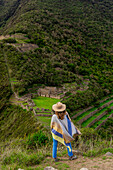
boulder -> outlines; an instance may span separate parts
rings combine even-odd
[[[43,111],[46,109],[42,108],[40,109]]]
[[[72,152],[78,155],[83,155],[83,152],[82,152],[78,150],[72,150]]]
[[[47,167],[43,169],[46,170],[58,170],[50,166]]]
[[[113,156],[113,154],[110,152],[108,152],[104,155],[107,156]]]
[[[89,170],[86,168],[82,168],[79,170]]]

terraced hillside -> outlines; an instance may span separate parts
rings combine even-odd
[[[73,119],[74,119],[76,123],[81,125],[81,127],[89,127],[97,129],[101,127],[101,125],[103,125],[107,120],[109,118],[113,116],[113,96],[111,95],[110,97],[105,99],[99,102],[101,103],[97,106],[93,107],[93,106],[80,112],[75,114],[72,118]]]
[[[31,99],[33,100],[26,98],[28,99],[24,98],[24,100],[21,99],[23,99],[22,97],[18,99],[13,95],[10,98],[10,103],[13,105],[19,105],[22,109],[23,107],[24,111],[28,111],[28,113],[30,112],[35,115],[35,118],[36,116],[39,122],[40,122],[47,127],[51,126],[50,125],[51,118],[52,114],[52,105],[60,101],[60,99],[45,97],[39,96],[35,98]]]

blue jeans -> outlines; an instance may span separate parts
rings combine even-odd
[[[58,141],[53,138],[53,158],[56,158],[57,156],[57,147]],[[70,153],[68,146],[67,148],[68,154],[69,156],[73,156],[72,150],[71,143],[69,143],[70,149],[71,147],[71,151]]]

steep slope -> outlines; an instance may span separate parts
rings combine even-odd
[[[1,50],[0,55],[0,111],[5,107],[11,94],[11,87],[10,83],[9,78],[7,67],[7,65],[4,54],[2,48],[3,50],[3,46],[4,45],[0,44],[0,50],[1,48],[0,52]]]
[[[17,8],[19,4],[20,0],[0,0],[0,12],[1,10],[0,15],[0,26],[4,26],[9,18],[13,15],[14,15],[15,11]]]
[[[11,78],[17,79],[18,83],[15,86],[15,90],[21,94],[27,92],[28,88],[34,86],[41,84],[52,86],[59,86],[65,83],[75,82],[81,85],[84,79],[88,79],[89,83],[89,87],[88,90],[73,95],[72,98],[66,101],[67,103],[77,103],[76,108],[86,107],[95,101],[112,91],[113,81],[113,72],[112,67],[113,59],[112,54],[113,38],[113,27],[112,23],[113,13],[113,3],[111,0],[95,1],[85,1],[81,0],[73,1],[75,0],[69,1],[63,0],[58,1],[52,0],[45,0],[44,2],[40,0],[30,0],[26,1],[25,0],[18,2],[20,3],[18,7],[15,11],[10,17],[3,29],[1,29],[1,33],[6,34],[24,33],[28,38],[25,43],[35,43],[38,47],[33,51],[25,53],[20,52],[15,48],[11,46],[5,46],[4,50],[8,61],[11,72]],[[75,108],[73,104],[72,104],[70,109],[72,112]]]

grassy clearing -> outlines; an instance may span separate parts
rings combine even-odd
[[[51,117],[47,117],[39,116],[37,118],[43,125],[48,126],[50,127]]]
[[[42,113],[42,110],[38,110],[40,111],[36,113],[37,115],[41,114],[46,115],[44,114],[51,115],[51,113],[51,112],[49,111],[44,113]],[[36,107],[32,107],[35,109],[36,109]],[[49,112],[50,112],[49,114],[48,112]],[[41,112],[41,113],[40,114],[40,112]]]
[[[52,105],[60,101],[60,99],[58,99],[46,97],[39,96],[39,97],[33,99],[34,102],[38,108],[43,108],[51,110],[52,109]]]
[[[34,108],[35,110],[37,107],[40,108],[40,112],[41,110],[41,108],[48,109],[51,111],[52,109],[52,105],[60,101],[61,100],[53,98],[45,97],[39,96],[41,97],[38,97],[34,99],[33,100],[36,105]],[[45,126],[50,127],[51,117],[47,117],[39,116],[36,118]],[[42,114],[46,114],[47,113],[41,113]],[[48,113],[47,114],[51,114],[52,113]],[[37,114],[41,114],[40,113],[37,113]]]

